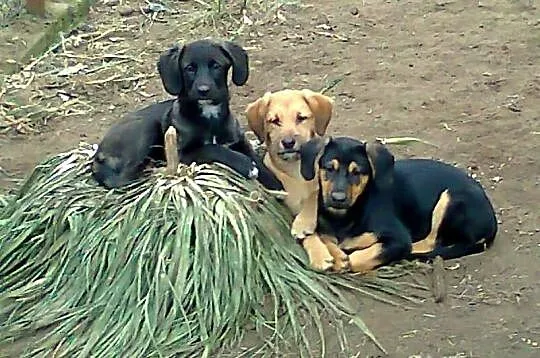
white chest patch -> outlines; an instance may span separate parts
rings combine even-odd
[[[200,106],[202,116],[209,119],[215,119],[219,117],[221,110],[221,104],[219,104],[215,105],[206,103],[206,101],[199,101],[199,108]]]

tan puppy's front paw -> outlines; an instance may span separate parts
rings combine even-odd
[[[291,233],[295,238],[299,239],[303,239],[310,235],[314,234],[316,227],[317,223],[316,218],[307,218],[299,213],[295,218],[292,224],[291,229]]]
[[[334,267],[334,258],[328,253],[327,255],[322,253],[317,253],[317,254],[309,257],[310,261],[310,265],[312,269],[319,271],[325,272],[328,271]]]
[[[310,267],[315,270],[324,272],[329,270],[333,267],[335,260],[329,251],[327,247],[321,240],[318,235],[311,235],[306,237],[303,241],[303,246],[307,254],[309,259]]]

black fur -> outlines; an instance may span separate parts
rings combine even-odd
[[[302,173],[308,181],[315,176],[315,170],[311,169],[317,165],[324,169],[328,167],[332,159],[337,159],[340,165],[338,170],[332,170],[326,177],[332,184],[332,190],[344,190],[343,183],[358,183],[358,176],[365,174],[369,176],[368,184],[355,201],[344,204],[336,203],[328,196],[323,201],[322,186],[319,195],[318,232],[336,237],[340,243],[345,239],[355,237],[365,233],[373,233],[382,245],[382,253],[379,259],[383,264],[402,259],[431,259],[439,255],[444,259],[449,259],[480,252],[491,245],[497,232],[497,222],[493,208],[481,185],[461,170],[450,165],[435,160],[411,159],[394,161],[393,155],[380,143],[364,143],[354,139],[345,137],[334,137],[324,147],[318,163],[315,163],[316,154],[321,148],[321,139],[313,139],[301,148]],[[411,254],[412,243],[424,238],[430,233],[432,212],[442,192],[449,189],[450,203],[438,232],[438,236],[434,250],[425,254]],[[359,166],[354,175],[348,174],[347,167],[352,160]]]

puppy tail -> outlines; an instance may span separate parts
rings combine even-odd
[[[444,246],[436,247],[433,251],[426,253],[413,253],[409,254],[408,260],[413,260],[428,261],[432,260],[438,256],[441,256],[442,259],[447,260],[463,257],[464,256],[478,254],[483,252],[491,245],[492,241],[490,242],[479,242],[472,245],[458,244],[451,246]]]

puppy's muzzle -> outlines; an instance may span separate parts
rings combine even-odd
[[[198,85],[197,91],[201,99],[203,99],[207,98],[210,92],[210,86],[206,85],[200,85],[199,87]]]
[[[350,205],[350,201],[345,192],[339,191],[332,191],[326,201],[326,205],[325,206],[329,209],[335,211],[344,211],[348,209]]]
[[[281,140],[280,145],[283,149],[278,152],[278,154],[282,160],[298,160],[299,158],[299,147],[297,142],[294,137],[290,136],[286,136],[288,137],[285,137]]]

